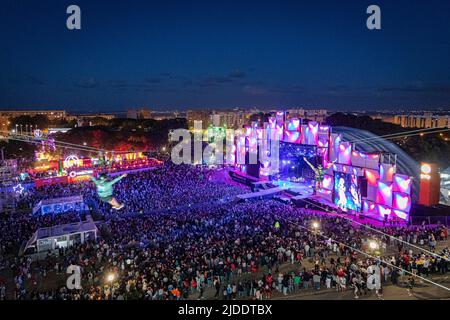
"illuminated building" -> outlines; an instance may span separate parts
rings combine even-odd
[[[151,113],[149,109],[147,108],[142,108],[136,109],[132,108],[127,110],[127,118],[134,119],[150,119],[151,117]]]
[[[0,117],[2,116],[4,117],[13,118],[21,116],[28,116],[33,117],[38,115],[42,115],[47,117],[49,120],[64,119],[67,117],[67,112],[64,110],[21,110],[19,111],[0,111]]]
[[[422,163],[421,168],[420,183],[419,204],[427,206],[433,206],[439,204],[440,196],[440,177],[439,170],[436,164],[426,163]]]
[[[396,124],[406,128],[425,128],[450,127],[450,115],[436,115],[430,112],[427,112],[422,114],[411,114],[389,115],[381,115],[371,116],[375,119],[380,119],[385,122]]]

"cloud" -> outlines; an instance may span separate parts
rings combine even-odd
[[[127,88],[129,85],[127,81],[123,80],[111,80],[107,82],[107,85],[114,88]]]
[[[158,84],[162,82],[162,79],[157,77],[153,77],[155,78],[146,78],[144,82],[147,84]]]
[[[225,84],[233,82],[233,79],[230,78],[225,76],[211,76],[201,79],[198,83],[198,85],[202,87],[219,86],[223,84]]]
[[[292,86],[282,87],[278,87],[272,88],[268,91],[275,93],[290,94],[295,94],[300,93],[305,91],[305,89],[303,86],[299,85],[290,85]]]
[[[242,92],[249,95],[256,96],[265,95],[269,93],[270,92],[266,89],[265,88],[251,85],[246,85],[242,88]]]
[[[378,87],[378,91],[382,92],[405,93],[414,93],[435,94],[435,93],[442,94],[450,94],[450,84],[425,84],[421,82],[416,83],[403,85],[393,85]]]
[[[233,71],[228,74],[228,77],[231,78],[241,79],[246,77],[247,76],[246,73],[238,69],[237,69]]]
[[[226,75],[212,75],[200,78],[199,80],[187,80],[183,83],[186,85],[196,85],[199,87],[217,87],[222,85],[226,85],[234,83],[241,82],[239,80],[243,79],[247,76],[245,72],[237,69],[232,71]]]
[[[95,78],[91,77],[92,78],[84,79],[80,80],[74,83],[75,86],[81,88],[95,88],[99,87],[100,84]]]
[[[34,85],[40,86],[45,84],[45,82],[44,81],[33,76],[29,76],[28,79],[31,84]]]

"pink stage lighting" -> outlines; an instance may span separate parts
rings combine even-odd
[[[318,133],[319,127],[318,123],[314,122],[309,122],[307,126],[306,125],[305,139],[305,143],[309,145],[317,145],[318,143]]]
[[[272,117],[268,119],[269,121],[269,127],[273,129],[275,128],[276,122],[275,118]]]
[[[394,177],[394,187],[393,191],[396,192],[400,192],[404,193],[409,194],[411,193],[411,189],[412,181],[410,177],[405,175],[395,174]]]
[[[333,179],[333,177],[328,175],[325,175],[322,184],[322,188],[328,190],[332,190],[334,186]]]
[[[236,149],[237,157],[237,163],[240,164],[244,164],[245,162],[246,149],[245,142],[245,138],[246,137],[242,136],[237,139]]]
[[[372,202],[365,200],[364,199],[363,206],[363,212],[366,214],[378,214],[378,206]]]
[[[411,199],[409,195],[398,193],[394,193],[393,204],[393,208],[396,209],[406,212],[409,212],[411,208]]]
[[[285,130],[284,137],[284,141],[292,143],[299,143],[300,141],[300,132],[296,131],[293,131]]]
[[[292,120],[288,123],[287,128],[287,130],[292,131],[299,131],[300,127],[300,120],[298,119],[290,119]]]
[[[408,213],[398,210],[393,210],[393,213],[399,218],[403,220],[407,220],[409,215],[408,214]]]
[[[392,211],[392,209],[390,207],[381,205],[378,205],[377,207],[379,214],[383,219],[387,214],[387,216],[391,215]]]
[[[256,134],[258,139],[261,140],[263,139],[263,129],[259,128],[256,129]]]
[[[374,170],[366,169],[365,171],[365,175],[367,179],[369,185],[373,186],[377,186],[378,181],[379,177],[379,175],[378,171]]]
[[[342,142],[339,146],[339,153],[338,162],[342,164],[352,165],[351,164],[351,151],[352,147],[350,143]]]
[[[378,181],[378,189],[377,193],[376,202],[379,204],[386,205],[391,207],[392,205],[392,194],[393,186],[391,183],[381,182],[383,181]]]
[[[391,165],[386,163],[382,163],[381,165],[380,163],[380,179],[384,181],[391,182],[393,181],[393,179],[395,172],[395,167]]]

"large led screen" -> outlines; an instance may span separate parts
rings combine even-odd
[[[334,187],[335,194],[334,199],[335,204],[339,206],[342,210],[350,209],[356,211],[361,211],[361,195],[358,184],[358,179],[356,175],[351,173],[335,172]]]

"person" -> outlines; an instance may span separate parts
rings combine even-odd
[[[321,164],[318,164],[316,168],[312,163],[308,161],[306,157],[303,157],[303,159],[314,172],[315,174],[315,185],[316,191],[322,189],[322,184],[324,177],[325,171],[332,167],[336,160],[327,164],[327,165],[324,169]]]
[[[280,222],[278,221],[276,221],[275,226],[276,231],[277,230],[280,229]]]
[[[407,292],[409,296],[413,296],[413,289],[415,284],[415,280],[413,275],[411,275],[408,277],[407,286]]]
[[[123,174],[120,176],[108,182],[107,175],[104,173],[100,174],[98,179],[92,176],[89,177],[95,184],[97,189],[97,193],[101,201],[109,203],[113,209],[118,210],[122,209],[124,206],[124,204],[119,203],[113,195],[113,185],[119,181],[127,176],[127,174]]]
[[[345,184],[345,180],[341,177],[338,182],[338,200],[337,205],[343,210],[345,210],[346,209],[347,201],[346,189]]]

